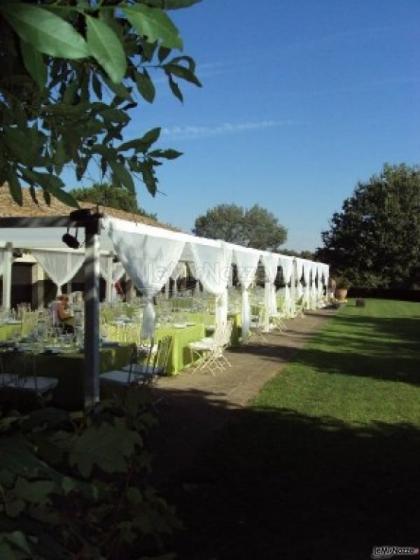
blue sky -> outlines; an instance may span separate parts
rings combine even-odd
[[[162,126],[161,147],[172,147],[184,152],[184,157],[167,163],[159,169],[161,194],[153,200],[143,186],[138,186],[139,201],[144,208],[157,213],[161,220],[189,231],[197,216],[216,204],[233,202],[245,206],[256,203],[269,208],[290,231],[285,246],[290,249],[313,249],[320,244],[320,232],[328,226],[328,220],[352,191],[357,181],[365,179],[381,169],[383,163],[420,163],[420,75],[419,71],[420,37],[420,4],[419,0],[237,0],[205,0],[192,8],[171,13],[184,38],[185,51],[196,59],[203,88],[184,86],[185,100],[183,105],[173,98],[163,81],[159,81],[157,99],[153,105],[143,104],[133,112],[129,135],[138,135],[155,126]]]

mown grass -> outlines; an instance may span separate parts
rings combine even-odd
[[[267,384],[249,408],[233,414],[233,420],[223,429],[212,446],[203,451],[193,469],[171,493],[186,526],[186,530],[174,545],[181,559],[315,559],[354,560],[369,558],[373,545],[389,544],[415,546],[420,544],[420,315],[420,304],[391,301],[368,300],[365,308],[358,308],[351,302],[330,321],[322,332],[315,336],[282,373]]]

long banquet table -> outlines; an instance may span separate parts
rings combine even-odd
[[[157,342],[164,337],[170,336],[172,340],[168,362],[166,370],[166,374],[171,375],[175,375],[192,363],[192,354],[188,347],[189,343],[199,340],[205,336],[205,327],[203,323],[194,323],[196,324],[177,327],[172,325],[165,326],[161,326],[156,329],[155,338]],[[107,336],[109,340],[117,340],[122,336],[125,342],[134,343],[139,343],[140,327],[137,323],[130,323],[123,326],[108,325],[108,332]]]
[[[53,393],[53,404],[68,409],[79,409],[83,406],[84,384],[84,353],[65,353],[53,354],[49,353],[33,354],[29,352],[9,351],[1,351],[2,366],[7,373],[24,374],[30,375],[35,371],[37,376],[56,377],[59,381]],[[110,347],[104,347],[100,349],[100,372],[121,368],[129,363],[134,348],[132,344],[121,344]]]

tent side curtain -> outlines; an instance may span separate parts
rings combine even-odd
[[[216,297],[216,325],[221,326],[227,322],[227,289],[232,261],[232,249],[230,245],[222,241],[216,241],[211,244],[203,243],[197,242],[191,242],[190,247],[193,259],[195,276],[202,284],[205,290]]]
[[[79,270],[84,262],[85,258],[85,254],[83,253],[56,251],[40,250],[32,250],[32,255],[38,262],[51,279],[56,285],[58,289],[58,293],[61,293],[61,287],[72,279]]]
[[[100,256],[100,273],[106,281],[108,277],[108,267],[110,262],[112,266],[112,282],[114,283],[121,279],[125,272],[123,265],[119,262],[112,262],[112,257],[106,256]]]
[[[292,280],[292,277],[294,265],[294,261],[293,257],[283,256],[285,255],[279,255],[279,264],[282,268],[283,278],[285,284],[283,310],[286,314],[286,316],[293,316],[294,312],[291,289],[290,290],[289,284]]]
[[[167,237],[146,232],[140,228],[136,229],[126,227],[122,220],[115,219],[107,217],[103,219],[103,226],[106,230],[112,242],[114,250],[128,275],[132,280],[137,288],[142,291],[146,299],[146,304],[143,316],[142,333],[142,338],[153,338],[155,325],[155,313],[153,303],[153,297],[160,291],[167,281],[178,263],[185,245],[185,240],[173,236]]]
[[[0,249],[0,278],[3,274],[4,268],[4,251]]]
[[[266,279],[265,286],[265,305],[267,317],[276,315],[277,311],[276,289],[275,284],[279,262],[279,255],[274,253],[269,253],[265,252],[262,256]]]
[[[236,264],[239,281],[242,287],[242,336],[244,337],[248,335],[250,327],[250,307],[248,290],[255,277],[261,254],[259,251],[247,249],[242,249],[238,247],[234,247],[233,252],[233,262]]]

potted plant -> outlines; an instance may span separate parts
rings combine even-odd
[[[341,276],[336,278],[336,283],[335,296],[337,300],[341,302],[345,301],[347,296],[348,290],[350,288],[351,284],[348,279],[343,276]]]

